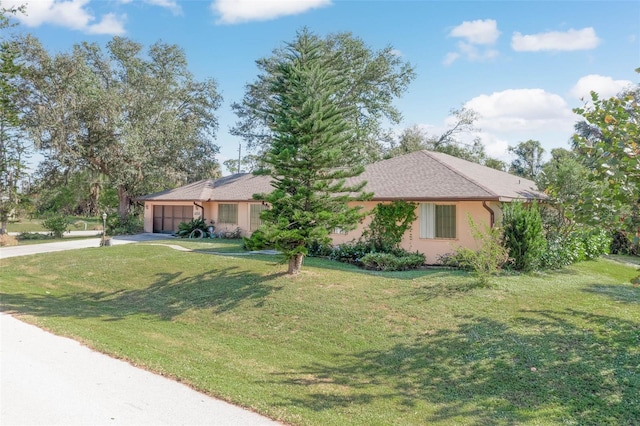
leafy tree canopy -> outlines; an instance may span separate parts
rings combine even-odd
[[[402,132],[397,142],[393,142],[390,149],[385,153],[385,157],[389,158],[421,150],[427,150],[445,153],[460,158],[500,170],[505,170],[506,166],[502,161],[489,157],[486,152],[481,140],[477,138],[470,144],[463,142],[460,137],[464,134],[468,134],[476,130],[474,125],[478,117],[476,111],[464,108],[452,110],[451,113],[455,120],[452,126],[439,135],[428,134],[423,128],[416,126],[409,127]]]
[[[348,32],[327,35],[325,38],[314,37],[318,45],[317,60],[325,70],[342,76],[346,82],[332,94],[332,102],[342,108],[350,108],[349,115],[345,117],[356,137],[351,141],[353,151],[358,153],[361,162],[366,163],[378,160],[382,155],[382,142],[390,140],[391,132],[383,128],[383,120],[393,124],[399,123],[402,115],[393,104],[394,100],[402,95],[415,77],[414,68],[399,57],[390,45],[376,52],[366,45],[364,41]],[[246,92],[242,101],[231,105],[239,119],[231,133],[240,136],[247,142],[249,149],[261,151],[268,149],[275,134],[270,118],[270,105],[277,95],[273,91],[273,84],[280,76],[280,63],[289,59],[289,47],[274,49],[272,56],[256,60],[260,73],[255,81],[246,86]]]
[[[26,162],[28,151],[19,110],[15,101],[18,84],[18,79],[24,71],[19,62],[20,54],[13,41],[7,37],[6,29],[12,26],[10,18],[13,14],[20,13],[24,9],[0,7],[0,162],[0,234],[6,233],[8,218],[21,206],[23,199],[18,188],[21,179],[25,176]]]
[[[583,157],[585,163],[590,170],[592,180],[603,183],[606,187],[603,197],[623,208],[618,210],[624,212],[626,206],[637,212],[640,200],[640,85],[618,96],[602,100],[597,93],[591,92],[591,105],[573,110],[584,118],[583,122],[578,123],[573,140],[574,146]]]
[[[553,228],[546,230],[566,236],[579,224],[594,225],[602,226],[603,223],[611,223],[613,209],[611,205],[602,202],[603,186],[601,182],[589,182],[590,171],[582,162],[577,152],[559,148],[551,150],[551,160],[542,166],[542,171],[536,176],[536,184],[550,197],[540,211],[545,217],[545,224]],[[589,197],[585,196],[588,191],[592,195]],[[594,200],[602,200],[598,203]]]
[[[536,177],[540,172],[544,163],[543,158],[545,151],[539,141],[533,140],[526,140],[528,141],[518,143],[515,147],[509,147],[509,151],[517,156],[512,162],[509,169],[509,172],[528,179],[535,180]]]
[[[21,80],[20,106],[30,135],[45,155],[61,169],[71,171],[89,170],[107,176],[111,186],[118,188],[120,218],[127,218],[132,197],[164,188],[215,175],[219,169],[214,157],[219,149],[213,142],[217,126],[215,112],[221,101],[214,80],[196,81],[188,70],[184,52],[177,46],[157,42],[144,53],[142,44],[116,36],[102,49],[98,44],[82,43],[74,46],[71,52],[51,55],[33,37],[26,37],[19,41],[26,72]]]

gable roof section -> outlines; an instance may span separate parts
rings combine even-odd
[[[355,179],[368,181],[365,190],[374,193],[374,200],[404,199],[409,200],[483,200],[510,201],[516,199],[530,200],[546,198],[544,194],[536,189],[535,182],[478,164],[442,153],[427,151],[418,151],[378,162],[368,165],[365,172]]]
[[[136,198],[140,201],[238,201],[243,201],[252,200],[255,193],[267,193],[272,191],[269,176],[255,176],[250,173],[244,173],[227,176],[217,179],[207,179],[196,182],[180,187]]]
[[[419,151],[377,162],[367,166],[364,173],[348,180],[347,184],[367,181],[365,191],[374,193],[373,199],[378,201],[401,199],[417,201],[459,200],[511,201],[517,199],[527,200],[547,198],[544,194],[536,189],[536,185],[533,181],[445,154],[428,151]],[[207,179],[177,188],[139,197],[138,201],[226,201],[233,202],[253,200],[253,194],[272,192],[270,176],[255,176],[249,173],[231,175],[217,179]]]

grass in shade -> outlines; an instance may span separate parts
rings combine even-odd
[[[532,275],[507,275],[494,278],[491,287],[480,287],[473,276],[457,271],[425,270],[394,273],[368,272],[322,259],[307,259],[300,276],[285,276],[286,267],[276,255],[223,256],[206,253],[213,248],[206,242],[170,241],[197,251],[183,252],[162,245],[138,244],[70,251],[3,260],[0,269],[0,300],[3,311],[142,367],[175,378],[209,394],[249,408],[286,423],[305,425],[444,425],[519,424],[632,425],[640,420],[640,289],[629,282],[637,273],[634,267],[608,260],[582,263],[557,272]],[[222,248],[231,252],[234,245],[220,240]]]

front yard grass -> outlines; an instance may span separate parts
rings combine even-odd
[[[247,253],[243,248],[243,240],[241,239],[201,238],[203,239],[176,238],[172,238],[169,244],[177,245],[196,251],[206,253]]]
[[[557,272],[534,275],[510,275],[494,278],[491,288],[478,287],[475,277],[456,271],[426,270],[389,273],[368,272],[322,259],[306,259],[302,273],[296,277],[285,276],[286,267],[277,256],[220,256],[199,252],[182,252],[158,245],[137,244],[5,259],[0,268],[0,303],[3,311],[145,368],[175,378],[209,394],[249,408],[285,423],[311,425],[470,425],[555,424],[632,425],[640,420],[640,289],[629,282],[637,273],[634,268],[607,260],[582,263]]]

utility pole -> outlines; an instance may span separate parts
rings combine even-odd
[[[238,173],[241,173],[241,143],[239,143],[238,153],[239,151],[238,158]]]

